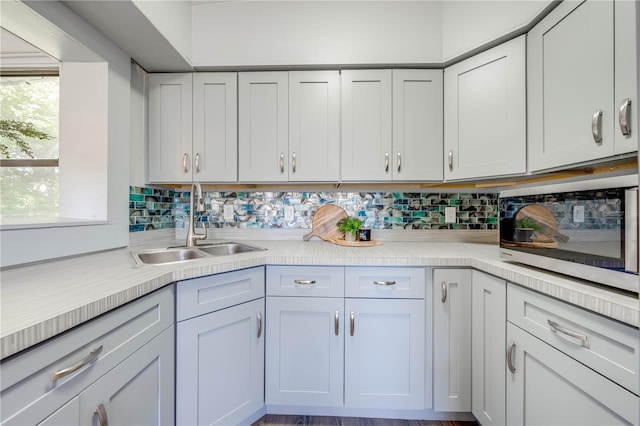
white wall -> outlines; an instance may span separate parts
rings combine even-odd
[[[186,60],[191,61],[192,55],[191,33],[192,31],[192,15],[190,1],[144,0],[132,0],[135,5],[167,40]]]
[[[225,2],[207,3],[193,7],[193,64],[196,69],[205,70],[212,67],[277,66],[420,64],[440,63],[442,54],[441,2],[429,1],[257,1],[253,2]]]

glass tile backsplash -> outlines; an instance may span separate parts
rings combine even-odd
[[[204,195],[207,212],[196,216],[198,221],[207,223],[211,228],[295,228],[310,229],[315,211],[321,206],[327,204],[336,204],[344,208],[350,215],[360,217],[366,226],[376,229],[437,229],[496,230],[498,225],[498,193],[440,193],[418,192],[227,192],[205,191]],[[130,232],[179,227],[187,227],[189,212],[189,192],[130,186]],[[445,224],[445,209],[449,206],[456,208],[456,223]],[[292,217],[285,217],[285,213],[292,213]]]

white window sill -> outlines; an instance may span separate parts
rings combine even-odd
[[[50,217],[8,217],[0,218],[0,231],[7,230],[33,229],[42,228],[71,227],[107,224],[107,220],[89,220],[74,218]]]

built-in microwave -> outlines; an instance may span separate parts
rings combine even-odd
[[[638,260],[638,175],[620,176],[536,186],[502,191],[499,196],[500,214],[500,251],[502,259],[525,264],[635,293],[639,293]]]

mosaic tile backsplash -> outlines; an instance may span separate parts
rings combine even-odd
[[[198,222],[203,222],[212,228],[254,228],[311,229],[313,215],[320,206],[327,204],[336,204],[342,207],[352,216],[359,216],[366,226],[376,229],[436,229],[495,230],[498,226],[498,194],[486,193],[356,192],[227,192],[205,191],[204,196],[207,212],[196,216]],[[188,226],[189,206],[189,192],[135,187],[130,188],[130,232]],[[445,224],[444,209],[448,206],[456,207],[457,223]],[[226,220],[224,215],[225,205],[233,206],[233,220]],[[285,220],[285,206],[291,206],[286,210],[293,210],[293,220]]]

